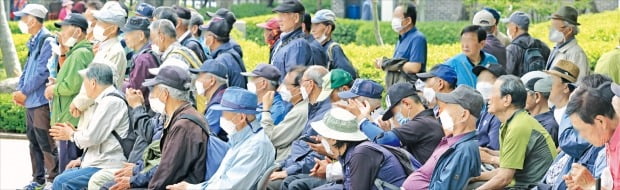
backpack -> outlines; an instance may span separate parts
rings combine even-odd
[[[521,71],[522,75],[523,74],[533,71],[541,71],[545,68],[547,61],[544,57],[541,50],[540,46],[538,46],[539,42],[539,41],[533,38],[530,38],[530,40],[527,45],[527,47],[522,44],[517,43],[513,42],[512,43],[524,49],[523,60]]]
[[[137,138],[137,134],[134,132],[134,128],[133,124],[130,120],[126,138],[122,138],[117,132],[113,130],[112,134],[117,141],[118,141],[121,146],[125,158],[129,158],[129,156],[132,150],[134,145]],[[128,109],[128,117],[132,119],[131,108],[125,98],[121,95],[117,93],[110,93],[105,96],[109,96],[116,97],[122,99],[125,103]]]
[[[190,67],[190,68],[199,69],[202,64],[197,56],[193,51],[189,49],[185,50],[180,48],[175,48],[170,54],[174,53],[178,53],[179,54],[185,59],[189,61]]]
[[[373,143],[365,143],[360,145],[368,147],[380,153],[384,154],[384,162],[386,157],[384,151],[380,150],[380,146],[385,149],[395,157],[397,158],[405,173],[408,177],[412,173],[417,169],[421,167],[422,164],[415,159],[412,155],[403,148],[386,145],[379,144]],[[391,184],[376,177],[374,183],[376,188],[380,190],[385,188],[390,189],[399,190],[400,188],[395,185]],[[375,173],[374,176],[378,176],[378,173]],[[383,160],[382,163],[383,166]]]
[[[207,127],[206,129],[207,124],[203,123],[199,118],[193,115],[187,114],[180,115],[180,119],[187,119],[200,126],[201,128],[208,136],[206,160],[205,167],[206,165],[205,180],[207,181],[213,176],[218,169],[229,148],[228,144],[220,139],[212,133],[210,131]]]
[[[140,55],[144,53],[146,53],[150,54],[153,60],[155,60],[156,64],[159,67],[161,65],[161,61],[160,56],[156,54],[149,48],[150,49],[145,49],[136,54],[136,56]],[[134,65],[133,61],[128,61],[128,62],[125,74],[129,75],[133,69]]]
[[[48,33],[44,34],[41,35],[43,35],[37,43],[37,48],[38,46],[37,50],[38,48],[37,56],[41,54],[42,47],[45,43],[44,42],[49,38],[54,38],[54,36],[52,34]],[[29,50],[27,58],[28,57],[29,57],[32,52],[30,52]],[[51,49],[50,50],[51,52]]]
[[[201,51],[202,51],[205,56],[205,61],[209,59],[209,55],[208,51],[205,50],[205,48],[197,39],[193,38],[190,38],[186,40],[185,39],[184,43],[180,44],[183,46],[188,47],[187,45],[191,42],[195,42],[199,46]]]
[[[331,43],[328,47],[327,52],[328,57],[327,68],[329,70],[333,69],[331,68],[334,62],[333,48],[336,46],[339,46],[339,44],[335,42]]]

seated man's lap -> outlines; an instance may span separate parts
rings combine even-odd
[[[63,185],[68,185],[73,186],[79,188],[86,188],[88,185],[89,180],[96,172],[100,170],[99,168],[89,167],[85,167],[87,168],[74,168],[66,170],[55,178],[53,185],[55,187],[52,189],[62,189]]]

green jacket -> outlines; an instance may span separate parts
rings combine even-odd
[[[69,107],[71,103],[80,90],[83,81],[82,77],[78,74],[78,71],[87,68],[94,58],[94,54],[92,50],[92,44],[85,40],[82,40],[75,45],[67,52],[65,61],[57,75],[55,88],[54,89],[54,93],[52,107],[51,125],[58,123],[69,122],[75,126],[77,126],[79,119],[74,117],[70,114]]]
[[[619,62],[620,58],[620,45],[613,50],[602,55],[598,61],[594,70],[595,73],[603,74],[608,76],[612,78],[612,80],[616,83],[620,83],[620,66]]]

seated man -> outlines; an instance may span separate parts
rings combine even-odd
[[[170,189],[255,189],[259,179],[273,163],[275,154],[275,150],[273,146],[256,119],[257,109],[257,99],[256,95],[244,89],[236,87],[230,87],[225,92],[221,104],[215,106],[212,108],[223,112],[220,122],[221,126],[229,135],[229,140],[230,148],[223,159],[221,165],[212,177],[208,181],[198,184],[191,184],[184,181],[174,185],[170,185],[165,188]]]
[[[408,83],[397,83],[389,88],[387,95],[386,102],[389,108],[384,114],[381,121],[377,124],[369,120],[370,109],[359,109],[366,106],[359,104],[347,106],[347,110],[357,116],[359,126],[361,130],[372,142],[399,147],[403,147],[412,154],[417,161],[423,164],[427,161],[444,135],[444,131],[441,125],[435,118],[432,109],[425,109],[421,102],[421,98],[417,95],[414,84]],[[400,126],[391,127],[389,122],[383,122],[393,117],[394,116]],[[363,113],[359,110],[365,110]],[[392,129],[385,131],[383,129]]]
[[[150,95],[149,101],[154,112],[166,115],[166,119],[163,132],[163,136],[160,141],[161,151],[161,160],[158,168],[149,182],[148,189],[165,189],[166,185],[174,184],[183,181],[194,183],[202,182],[205,178],[207,142],[209,136],[203,132],[202,128],[194,122],[187,119],[180,119],[184,115],[191,115],[198,118],[204,118],[192,106],[189,100],[190,87],[191,79],[188,71],[177,66],[163,66],[158,72],[155,78],[146,80],[142,85],[152,88]]]
[[[83,116],[89,120],[85,128],[79,128],[77,131],[71,123],[58,124],[50,129],[50,135],[56,140],[69,140],[75,142],[76,146],[85,150],[84,156],[80,159],[71,161],[67,166],[68,169],[55,178],[52,189],[87,189],[90,177],[98,171],[104,169],[119,169],[127,159],[123,153],[123,148],[118,140],[114,136],[127,137],[129,127],[128,108],[124,99],[117,97],[113,93],[119,93],[113,85],[114,83],[113,77],[114,75],[112,68],[104,64],[92,63],[88,68],[77,72],[84,78],[83,87],[87,97],[94,100],[95,103],[89,107]]]
[[[336,103],[341,100],[337,93],[351,89],[351,85],[353,81],[352,76],[347,72],[341,69],[333,69],[325,76],[323,78],[322,90],[318,97],[318,101],[323,101],[329,98],[332,103]]]
[[[289,105],[291,105],[283,101],[281,95],[277,92],[274,93],[274,98],[270,109],[263,109],[263,98],[266,93],[271,91],[272,92],[277,90],[279,86],[280,72],[275,66],[267,64],[260,64],[251,72],[242,72],[241,75],[248,77],[248,81],[247,86],[249,91],[256,94],[258,98],[258,107],[264,111],[268,111],[272,114],[273,122],[276,125],[280,123],[291,109]],[[260,121],[262,120],[261,114],[257,114],[257,120]]]
[[[371,112],[369,119],[373,122],[378,122],[385,111],[381,107],[381,96],[384,90],[383,86],[375,81],[364,79],[356,79],[353,84],[352,88],[350,90],[338,93],[339,97],[344,100],[354,100],[354,101],[366,104]]]
[[[463,84],[450,93],[441,93],[437,94],[437,98],[440,109],[442,123],[445,125],[454,125],[453,133],[442,139],[427,162],[420,168],[409,176],[402,186],[406,190],[418,189],[464,189],[471,177],[475,177],[480,175],[480,157],[478,151],[478,144],[475,129],[475,123],[481,112],[483,101],[481,94],[472,88]]]
[[[449,93],[453,91],[456,87],[457,81],[457,76],[456,72],[453,67],[446,64],[438,64],[433,67],[429,72],[417,74],[418,78],[424,81],[423,96],[428,103],[428,108],[433,108],[436,115],[438,114],[437,111],[435,99],[435,93]]]
[[[190,72],[197,75],[195,83],[196,91],[198,95],[207,97],[208,101],[206,107],[204,115],[209,125],[211,132],[224,141],[229,141],[225,131],[221,129],[219,119],[222,115],[221,111],[217,110],[211,109],[214,105],[220,104],[224,92],[227,88],[227,75],[228,71],[226,65],[214,59],[209,59],[198,69],[190,69]]]
[[[484,66],[478,66],[474,67],[473,72],[478,78],[476,89],[481,93],[483,98],[485,102],[482,112],[477,122],[477,132],[479,140],[480,146],[488,148],[492,150],[499,150],[499,134],[500,122],[496,116],[488,112],[488,106],[485,104],[488,102],[490,93],[493,85],[499,76],[506,75],[505,69],[501,65],[497,64],[491,64]]]
[[[526,98],[526,89],[517,76],[505,75],[498,78],[494,85],[490,95],[488,111],[496,116],[502,123],[500,130],[500,148],[499,152],[486,149],[481,149],[480,154],[482,162],[499,166],[500,167],[488,172],[483,172],[480,176],[473,179],[475,181],[489,180],[478,189],[501,189],[506,187],[523,188],[529,188],[535,185],[540,181],[556,155],[555,147],[551,138],[547,131],[531,116],[527,112],[523,110]]]
[[[549,133],[554,141],[557,148],[558,144],[558,129],[559,127],[553,116],[553,111],[549,108],[548,101],[550,94],[552,81],[550,77],[546,74],[540,71],[534,71],[529,73],[539,72],[541,77],[536,77],[528,79],[521,77],[521,79],[527,90],[528,91],[527,96],[525,108]]]

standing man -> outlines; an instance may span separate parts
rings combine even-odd
[[[311,49],[308,41],[305,40],[305,34],[302,30],[305,9],[301,2],[296,0],[286,0],[272,10],[277,13],[277,16],[282,33],[279,40],[275,44],[273,49],[270,53],[270,61],[269,63],[275,66],[279,69],[281,74],[280,81],[284,80],[284,78],[289,70],[296,65],[308,65],[312,58]]]
[[[474,14],[473,21],[473,25],[477,25],[481,27],[486,33],[486,40],[485,45],[482,51],[491,54],[497,58],[500,65],[505,66],[506,64],[506,48],[495,34],[498,29],[497,26],[499,20],[495,18],[493,13],[497,14],[496,10],[490,8],[486,8]]]
[[[58,171],[57,153],[56,144],[49,134],[50,124],[50,109],[48,100],[44,97],[45,86],[48,81],[49,71],[47,67],[47,61],[52,56],[51,43],[56,43],[49,31],[43,26],[43,22],[46,17],[48,11],[43,5],[37,4],[28,4],[20,11],[13,13],[20,18],[18,25],[22,33],[30,34],[31,38],[28,41],[28,47],[29,51],[27,60],[16,90],[13,94],[13,101],[17,104],[26,108],[27,112],[26,116],[27,124],[27,136],[30,144],[29,146],[31,161],[33,181],[23,189],[34,189],[46,185],[46,172],[48,183],[52,182],[56,176]]]
[[[192,50],[198,57],[201,62],[204,62],[207,58],[204,51],[202,46],[201,46],[200,42],[193,37],[192,32],[189,27],[190,25],[190,20],[192,16],[191,12],[189,9],[177,6],[174,7],[176,12],[178,21],[177,22],[176,31],[177,37],[177,41],[182,45]]]
[[[549,56],[550,51],[546,44],[539,40],[533,37],[528,33],[530,22],[530,16],[524,12],[516,11],[510,16],[509,21],[506,27],[507,29],[507,35],[513,40],[510,44],[506,46],[506,70],[508,74],[512,74],[516,76],[522,76],[529,71],[538,70],[543,70]],[[537,57],[536,52],[530,53],[527,49],[536,49],[540,54],[539,60],[531,58]],[[531,62],[532,60],[540,62],[541,66]],[[531,54],[534,56],[528,56],[530,60],[526,60],[526,54]]]
[[[247,88],[247,78],[240,73],[247,72],[241,56],[234,48],[233,44],[230,43],[230,28],[225,19],[219,17],[215,17],[206,25],[199,28],[205,32],[203,34],[206,46],[210,49],[211,55],[213,58],[226,65],[228,69],[228,82],[229,86],[235,86],[243,88]]]
[[[554,47],[547,62],[546,69],[549,70],[558,63],[559,60],[567,60],[578,66],[579,70],[579,75],[578,80],[590,74],[589,62],[588,62],[586,54],[579,45],[575,37],[579,33],[578,12],[574,7],[567,6],[563,6],[551,16],[551,30],[549,34],[549,40],[557,44]]]
[[[415,27],[416,23],[417,13],[416,7],[413,3],[409,2],[395,8],[394,10],[392,22],[392,29],[399,34],[399,39],[397,43],[393,57],[393,59],[398,59],[400,58],[408,60],[402,67],[402,72],[409,74],[421,73],[425,72],[427,57],[427,42],[424,34]],[[376,68],[381,68],[382,59],[376,59]]]
[[[477,78],[473,72],[473,68],[479,65],[485,66],[489,64],[498,64],[497,59],[492,55],[481,50],[485,47],[485,42],[487,34],[480,26],[475,25],[471,25],[464,28],[461,32],[461,38],[460,38],[462,53],[450,58],[445,64],[452,66],[456,71],[458,80],[457,85],[464,84],[476,88]]]
[[[103,9],[102,9],[94,13],[93,16],[98,20],[93,30],[93,36],[97,43],[98,48],[95,54],[94,62],[103,63],[111,67],[115,73],[114,85],[119,88],[120,88],[125,77],[125,73],[127,64],[127,61],[123,46],[122,46],[118,37],[121,28],[125,25],[127,16],[125,10],[117,3],[108,3],[107,10],[105,5]]]
[[[130,18],[126,24],[121,29],[124,33],[125,41],[128,47],[134,50],[134,53],[130,61],[130,71],[128,80],[124,81],[123,91],[128,88],[134,89],[138,89],[141,91],[147,107],[150,105],[148,101],[149,91],[147,87],[141,86],[145,79],[149,79],[155,77],[147,69],[156,68],[160,65],[158,56],[152,51],[150,42],[149,41],[150,32],[149,27],[150,23],[147,17],[134,16]]]
[[[333,69],[341,69],[347,71],[354,79],[358,78],[357,71],[344,53],[342,48],[337,42],[333,41],[332,37],[333,33],[336,28],[336,17],[335,13],[327,9],[322,9],[324,10],[317,11],[315,15],[311,20],[312,24],[311,33],[315,40],[322,45],[322,48],[326,51],[327,57],[327,69],[331,71]]]

